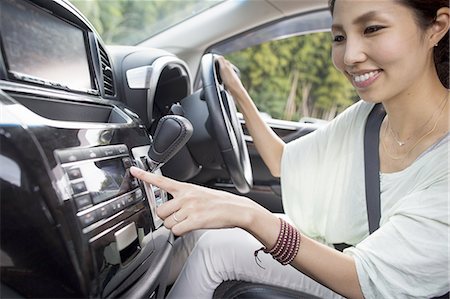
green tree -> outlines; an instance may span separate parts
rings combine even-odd
[[[348,106],[355,102],[357,98],[353,89],[345,77],[336,70],[331,61],[331,44],[329,32],[321,32],[272,41],[236,52],[226,56],[241,69],[242,80],[260,110],[268,113],[274,117],[290,120],[298,120],[303,117],[312,117],[326,119],[331,119]]]
[[[136,44],[142,41],[161,30],[185,18],[219,2],[219,0],[202,1],[198,0],[70,0],[87,18],[92,24],[107,44],[132,45]]]

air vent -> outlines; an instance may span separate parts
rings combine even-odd
[[[104,48],[99,44],[100,55],[101,61],[101,67],[103,75],[103,82],[105,94],[108,95],[113,96],[115,93],[113,75],[111,64],[109,60],[108,56]]]

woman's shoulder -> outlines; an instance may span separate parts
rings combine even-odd
[[[321,127],[315,131],[303,137],[288,143],[285,147],[284,154],[291,151],[295,153],[300,149],[305,150],[314,148],[314,152],[322,153],[326,150],[338,151],[351,143],[351,148],[363,138],[365,123],[370,112],[374,106],[374,104],[360,100],[346,109],[326,125]]]
[[[363,100],[360,100],[354,104],[350,106],[335,118],[336,123],[337,122],[341,121],[354,122],[365,122],[370,112],[373,108],[375,105],[374,103],[370,103]]]
[[[318,131],[323,131],[323,133],[329,137],[334,136],[340,139],[342,134],[348,137],[353,134],[359,138],[364,129],[365,124],[368,116],[375,104],[366,102],[364,100],[360,100],[343,111],[326,126]]]

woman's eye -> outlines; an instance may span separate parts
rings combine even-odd
[[[367,27],[364,31],[364,34],[368,34],[376,32],[384,28],[384,27],[376,25],[372,26]]]
[[[341,42],[345,39],[344,36],[340,35],[337,35],[333,37],[333,42]]]

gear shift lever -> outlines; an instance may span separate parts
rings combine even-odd
[[[193,131],[192,125],[188,119],[178,115],[167,115],[160,119],[153,138],[153,142],[149,149],[148,156],[149,157],[148,164],[150,171],[153,172],[157,170],[171,158],[185,145],[192,135]]]

